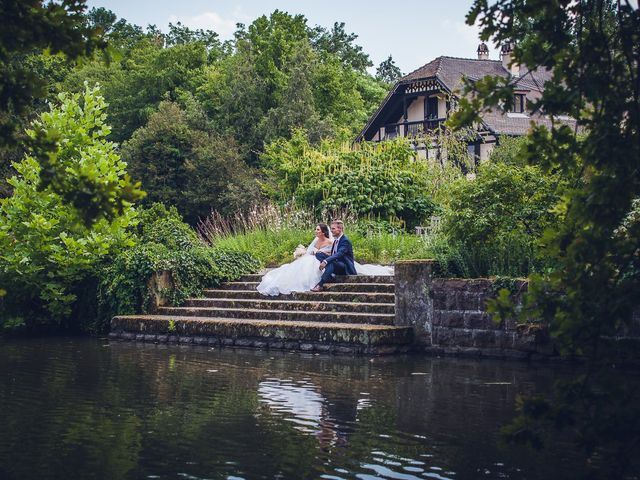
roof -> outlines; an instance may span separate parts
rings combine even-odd
[[[445,56],[441,56],[399,79],[400,84],[409,83],[417,80],[436,77],[451,91],[455,91],[461,87],[463,77],[474,79],[480,79],[486,76],[499,76],[505,78],[510,77],[510,72],[503,66],[502,61],[471,59]],[[516,87],[543,92],[545,83],[551,79],[552,74],[550,70],[540,69],[530,71],[523,66],[520,76],[515,82]]]
[[[486,76],[496,76],[513,79],[514,86],[519,90],[532,92],[530,99],[537,97],[544,91],[544,84],[552,78],[551,70],[539,69],[530,71],[522,66],[518,79],[514,78],[499,60],[486,60],[441,56],[413,71],[398,80],[377,111],[370,119],[356,140],[358,141],[367,137],[370,129],[376,130],[389,119],[381,118],[396,115],[398,107],[394,98],[400,99],[404,91],[404,86],[420,80],[431,79],[437,79],[442,86],[450,92],[458,92],[462,90],[464,78],[478,80]],[[509,114],[498,110],[482,113],[482,120],[493,133],[511,135],[523,135],[528,131],[531,121],[550,125],[550,120],[545,115],[535,114],[530,116]]]
[[[413,81],[433,77],[437,77],[450,91],[454,91],[462,87],[462,77],[481,78],[488,75],[506,77],[510,74],[503,66],[501,61],[487,60],[467,59],[443,56],[437,58],[405,76],[398,81],[401,83],[408,83]]]
[[[543,125],[550,129],[552,125],[551,119],[547,116],[539,113],[527,114],[522,114],[506,113],[502,111],[493,110],[488,112],[484,112],[481,116],[483,124],[493,133],[501,135],[516,136],[525,135],[530,128],[532,122],[538,125]],[[566,117],[557,121],[559,121],[574,128],[576,124],[576,120]]]

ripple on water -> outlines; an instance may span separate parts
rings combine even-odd
[[[422,479],[486,478],[533,479],[570,477],[576,462],[570,451],[560,445],[541,456],[521,454],[498,447],[498,429],[512,415],[515,396],[520,391],[544,392],[559,372],[505,362],[399,357],[372,361],[368,359],[162,345],[143,345],[113,342],[107,349],[103,340],[57,338],[0,342],[0,365],[6,374],[0,375],[0,426],[0,476],[30,480],[38,478],[84,478],[105,471],[113,478],[228,478],[315,478],[334,479],[371,478]]]

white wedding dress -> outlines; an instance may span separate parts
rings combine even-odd
[[[307,253],[292,262],[283,265],[266,273],[257,288],[258,292],[264,295],[276,296],[282,294],[286,295],[292,292],[302,292],[311,290],[320,280],[322,273],[319,268],[320,263],[315,256],[316,252],[321,251],[329,255],[331,254],[331,244],[320,249],[316,249],[317,238],[312,242],[307,248]],[[393,275],[393,268],[379,265],[364,265],[354,262],[357,274],[362,275]]]

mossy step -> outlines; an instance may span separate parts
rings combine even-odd
[[[203,292],[203,297],[216,299],[221,298],[257,299],[300,300],[307,300],[329,302],[375,303],[387,303],[394,304],[395,300],[395,293],[335,292],[331,291],[319,292],[293,292],[287,295],[271,296],[266,296],[261,294],[255,290],[235,290],[213,289],[208,289]]]
[[[346,312],[395,314],[395,305],[392,303],[330,302],[314,300],[313,301],[269,299],[238,299],[220,298],[216,299],[206,298],[191,298],[185,302],[184,307],[196,307],[235,308],[265,309],[274,310],[302,311],[325,312],[329,311],[336,312]]]
[[[262,319],[288,321],[302,321],[336,323],[355,323],[385,325],[394,325],[395,314],[340,312],[315,312],[261,309],[239,308],[181,307],[162,307],[157,310],[160,315],[190,316],[244,319]]]
[[[395,290],[395,285],[392,283],[329,283],[325,285],[325,291],[338,292],[349,292],[372,293],[393,293]],[[237,290],[255,290],[259,283],[257,282],[226,282],[221,285],[222,289]]]
[[[396,350],[368,350],[367,347],[376,347],[408,345],[412,342],[412,329],[408,327],[316,322],[287,322],[264,319],[245,320],[205,317],[189,317],[169,315],[129,315],[114,317],[111,322],[111,337],[117,338],[152,341],[167,341],[171,337],[184,343],[196,343],[226,345],[246,346],[274,348],[290,348],[306,350],[330,351],[341,346],[358,346],[366,348],[353,350],[354,353],[392,353]]]
[[[351,275],[339,275],[335,277],[336,283],[381,283],[386,284],[395,282],[393,276]],[[262,280],[263,274],[248,274],[241,277],[236,281],[243,282],[259,282]]]

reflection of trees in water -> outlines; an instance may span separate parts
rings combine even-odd
[[[441,360],[422,357],[368,358],[330,357],[272,352],[213,350],[203,348],[112,343],[110,347],[84,340],[66,343],[53,340],[43,347],[31,341],[30,347],[0,351],[0,361],[8,359],[15,377],[32,401],[25,405],[10,401],[15,384],[0,380],[0,400],[9,407],[0,411],[0,421],[8,427],[0,444],[17,453],[10,473],[17,478],[30,478],[46,471],[49,477],[91,476],[94,471],[108,472],[110,477],[141,477],[150,474],[176,475],[185,471],[197,476],[211,476],[211,472],[270,478],[295,472],[297,478],[317,478],[321,473],[335,474],[334,468],[346,468],[352,472],[364,472],[363,465],[407,465],[415,458],[468,475],[489,458],[504,458],[493,443],[500,424],[510,418],[515,393],[548,388],[554,377],[548,371],[506,362]],[[45,463],[33,462],[33,451],[19,448],[36,431],[36,446]],[[540,456],[516,460],[527,466]],[[49,412],[55,411],[56,422],[50,422]],[[292,422],[297,418],[308,424]]]

